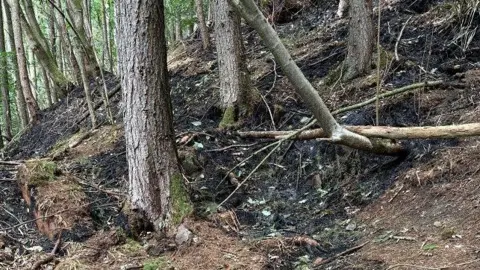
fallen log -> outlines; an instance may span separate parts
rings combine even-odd
[[[407,139],[441,139],[465,137],[480,136],[480,123],[471,123],[469,124],[465,124],[442,126],[407,127],[372,126],[344,126],[346,129],[369,138],[378,138],[398,140]],[[244,132],[238,132],[238,135],[245,138],[268,138],[281,139],[291,134],[296,131],[248,131]],[[322,128],[307,130],[301,132],[291,139],[303,140],[307,140],[327,137]]]

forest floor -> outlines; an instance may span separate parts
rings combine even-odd
[[[82,88],[77,88],[68,97],[42,113],[41,120],[20,136],[5,151],[5,161],[0,161],[0,269],[100,269],[480,269],[480,141],[476,138],[432,140],[405,140],[400,143],[411,151],[404,157],[386,157],[358,151],[316,140],[284,142],[222,207],[220,212],[213,211],[264,158],[269,150],[252,155],[274,141],[265,139],[248,139],[240,137],[236,131],[301,129],[311,115],[251,28],[243,27],[252,79],[264,99],[238,127],[227,130],[217,130],[222,111],[217,108],[218,92],[217,65],[214,52],[202,52],[200,40],[186,40],[168,52],[177,143],[195,212],[185,223],[195,236],[191,244],[178,247],[147,232],[134,241],[122,210],[126,199],[127,169],[117,78],[107,73],[106,82],[112,97],[114,123],[109,123],[106,110],[99,106],[97,113],[103,124],[92,131],[88,126]],[[385,53],[382,63],[382,92],[419,82],[441,80],[447,83],[380,100],[380,125],[399,126],[434,126],[477,122],[480,117],[480,38],[477,31],[480,15],[476,11],[470,24],[465,11],[455,12],[454,5],[443,1],[418,1],[397,0],[382,8],[381,45]],[[307,7],[285,23],[274,26],[301,69],[321,94],[329,108],[335,110],[375,97],[375,72],[348,84],[334,82],[328,85],[325,78],[345,57],[348,20],[335,18],[335,1],[319,1],[318,6]],[[375,121],[375,105],[367,106],[335,116],[343,125],[373,125]],[[92,82],[95,96],[100,100],[102,88],[98,82]],[[396,50],[399,56],[398,62],[393,57]]]

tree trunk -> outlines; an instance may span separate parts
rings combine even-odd
[[[12,61],[14,73],[15,81],[16,102],[18,114],[20,121],[20,126],[23,130],[28,124],[28,115],[26,102],[20,82],[21,80],[18,65],[16,60]],[[3,6],[5,9],[6,18],[6,22],[9,34],[9,42],[11,50],[15,52],[15,45],[13,25],[11,16],[11,12],[12,11],[8,12],[7,2],[4,0],[3,2]]]
[[[0,87],[2,102],[3,122],[5,127],[4,130],[4,135],[9,141],[12,137],[11,129],[11,116],[10,105],[9,88],[7,60],[7,56],[5,54],[0,56]],[[3,29],[4,29],[3,11],[1,0],[0,2],[0,52],[6,52],[6,41]],[[0,138],[1,147],[3,147],[3,138]]]
[[[342,80],[347,81],[370,72],[372,55],[374,43],[374,35],[371,4],[369,6],[369,0],[349,0],[350,16],[348,46],[348,50],[343,73]]]
[[[210,46],[210,40],[209,35],[204,16],[203,4],[203,0],[195,0],[196,11],[198,22],[199,27],[203,45],[204,50],[207,50]]]
[[[59,30],[61,38],[61,42],[63,46],[63,52],[64,56],[68,56],[69,61],[73,72],[72,76],[73,76],[78,84],[82,83],[81,73],[76,59],[73,51],[73,47],[71,43],[70,36],[67,30],[65,19],[58,11],[57,13],[56,19],[57,23],[57,27]],[[62,0],[57,0],[57,7],[63,10],[62,7]]]
[[[22,37],[20,11],[20,6],[18,1],[12,1],[11,9],[12,17],[12,24],[14,35],[15,48],[18,67],[23,94],[25,99],[29,115],[29,122],[33,122],[37,120],[39,107],[33,95],[29,80],[26,59]]]
[[[234,124],[238,115],[241,105],[254,105],[252,104],[246,104],[252,101],[248,97],[253,90],[251,86],[249,75],[246,65],[246,62],[240,29],[240,16],[231,8],[226,0],[215,0],[215,8],[214,12],[216,44],[219,69],[221,107],[225,110],[223,118],[219,127],[226,127]]]
[[[97,75],[99,67],[95,57],[94,50],[87,34],[87,30],[88,25],[85,25],[84,20],[84,15],[83,4],[82,0],[67,0],[67,11],[71,20],[73,24],[75,34],[73,38],[75,42],[79,42],[81,46],[82,50],[84,50],[85,59],[83,59],[83,63],[86,69],[86,74],[88,78],[90,78]],[[80,66],[80,63],[77,57],[77,61]]]
[[[170,232],[172,228],[180,223],[185,215],[190,213],[191,209],[180,172],[178,163],[172,119],[172,109],[166,60],[166,42],[164,32],[164,10],[163,1],[153,0],[147,0],[139,2],[135,0],[116,1],[118,61],[125,106],[125,133],[129,174],[129,192],[132,208],[143,215],[147,220],[153,223],[155,230]]]
[[[181,19],[181,15],[176,15],[175,20],[175,41],[179,41],[182,40],[182,36]]]
[[[53,103],[52,101],[52,97],[50,85],[47,73],[43,67],[42,70],[42,77],[44,85],[46,98],[47,106],[47,108],[51,107]]]
[[[109,67],[108,70],[113,71],[113,65],[111,57],[111,51],[109,39],[108,28],[106,12],[107,12],[105,2],[105,0],[101,0],[101,7],[102,11],[101,18],[102,24],[101,22],[102,28],[102,36],[104,44],[102,55],[102,58],[104,69],[108,58]]]

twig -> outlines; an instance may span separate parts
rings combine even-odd
[[[16,166],[22,165],[25,162],[23,161],[0,161],[0,165]]]
[[[62,232],[60,232],[57,240],[55,245],[50,254],[46,257],[36,262],[32,267],[33,270],[40,268],[41,266],[50,262],[55,258],[55,254],[56,254],[60,246],[61,240],[61,236]]]
[[[269,106],[264,96],[260,93],[259,93],[262,99],[266,106],[269,113],[270,118],[272,123],[273,129],[276,130],[276,127],[273,115]],[[274,79],[272,84],[270,88],[267,92],[267,96],[274,88],[276,83],[277,76],[276,67],[276,63],[274,59],[272,59],[274,65],[273,69],[274,73]]]
[[[202,152],[216,152],[223,151],[227,150],[231,148],[242,147],[250,147],[254,146],[258,144],[258,142],[254,143],[248,144],[241,144],[231,145],[221,148],[205,150]]]
[[[388,202],[390,203],[396,198],[403,188],[404,187],[403,184],[402,185],[398,190],[399,191],[396,191],[392,198],[390,198]]]
[[[377,34],[377,83],[375,99],[375,115],[376,113],[375,125],[378,126],[379,124],[379,113],[380,101],[381,81],[380,75],[381,71],[380,72],[381,66],[381,60],[382,54],[380,42],[381,26],[381,9],[382,0],[379,0],[378,5],[378,13]]]
[[[337,259],[337,258],[342,257],[349,254],[353,253],[362,248],[370,242],[371,241],[366,241],[366,242],[348,249],[333,256],[323,261],[322,261],[320,265],[323,265]]]
[[[402,27],[396,42],[394,51],[395,55],[396,62],[397,61],[401,60],[400,59],[398,55],[398,46],[402,36],[405,28],[409,21],[411,20],[412,16],[410,16],[407,20]]]

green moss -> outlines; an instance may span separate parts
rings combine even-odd
[[[151,259],[144,262],[143,266],[143,270],[156,270],[165,269],[168,265],[168,263],[165,258],[161,257],[159,257],[157,258]]]
[[[27,163],[27,167],[31,174],[29,178],[29,184],[37,186],[40,186],[48,182],[56,179],[56,175],[60,172],[55,162],[43,160],[32,160]]]
[[[384,70],[390,66],[394,58],[394,54],[386,50],[382,47],[380,47],[380,53],[377,52],[377,58],[379,55],[380,59],[380,69],[383,70]],[[378,57],[376,61],[375,59],[375,66],[376,66],[378,62]]]
[[[235,112],[235,106],[229,106],[231,107],[227,107],[224,112],[223,117],[219,125],[219,128],[227,128],[234,125],[236,121],[235,120],[236,113]]]
[[[345,70],[344,69],[344,65],[345,64],[341,63],[339,65],[331,69],[330,70],[323,80],[324,80],[325,85],[330,86],[334,85],[343,75]]]
[[[127,238],[126,241],[126,243],[121,246],[120,249],[121,251],[129,253],[135,253],[139,251],[143,248],[141,244],[137,241],[131,238]]]
[[[170,185],[170,193],[172,200],[172,218],[173,226],[177,226],[182,222],[183,218],[191,214],[193,210],[188,194],[183,184],[183,180],[181,174],[175,174],[172,178]]]

